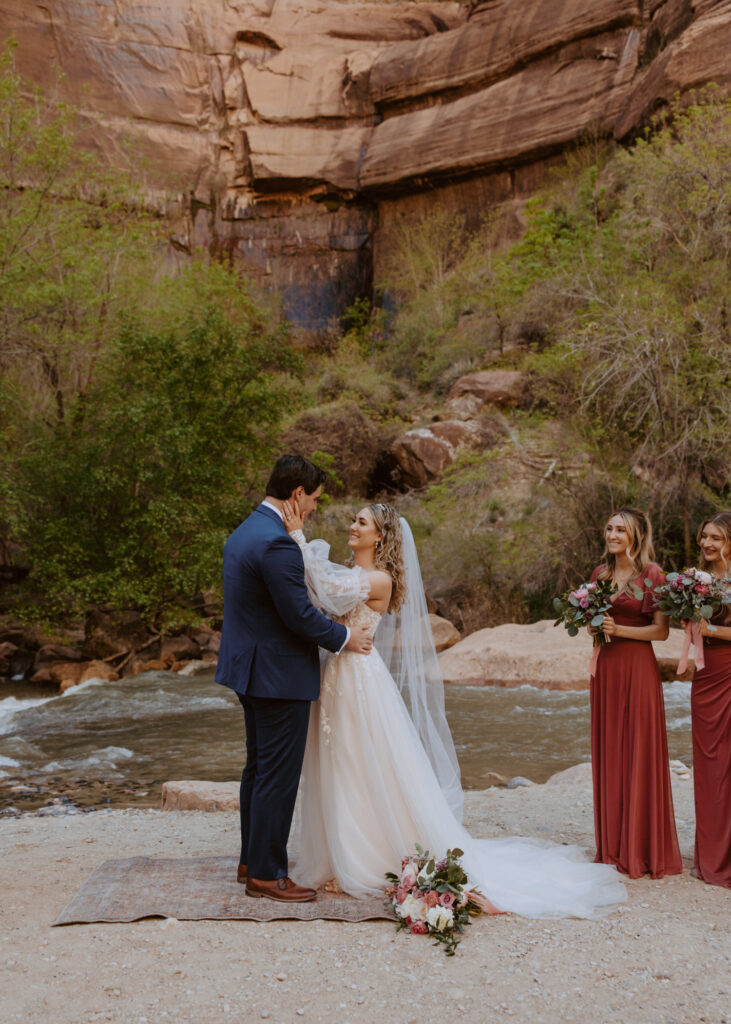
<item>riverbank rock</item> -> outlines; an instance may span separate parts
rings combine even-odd
[[[584,632],[572,639],[562,627],[554,627],[552,620],[542,620],[531,624],[507,624],[477,631],[440,654],[439,659],[445,682],[457,685],[492,685],[510,687],[529,685],[552,690],[588,690],[590,683],[590,665],[593,647],[591,638]],[[669,680],[678,678],[676,669],[685,636],[681,629],[671,629],[668,641],[653,644],[663,678]],[[692,664],[685,676],[692,677]]]
[[[171,658],[173,659],[173,663],[192,660],[196,660],[200,658],[201,650],[198,644],[188,636],[183,634],[178,636],[166,637],[161,641],[160,658],[164,661]]]
[[[525,375],[519,371],[501,370],[486,370],[459,378],[450,390],[444,410],[449,416],[459,420],[469,420],[479,415],[486,406],[514,406],[520,403],[525,387]]]
[[[592,782],[592,766],[591,762],[583,762],[558,772],[551,776],[546,780],[545,785],[587,785],[591,786]]]
[[[191,780],[180,780],[164,782],[162,789],[161,809],[165,811],[237,811],[239,807],[239,796],[240,782],[215,782]]]
[[[429,621],[431,628],[437,654],[453,646],[460,641],[460,634],[456,627],[448,620],[433,613],[429,615]]]
[[[79,662],[84,660],[84,656],[81,651],[66,645],[54,643],[44,644],[36,653],[35,658],[35,666],[37,670],[44,665],[60,661]]]
[[[138,612],[133,610],[111,610],[100,608],[91,608],[87,613],[85,623],[84,653],[87,658],[102,659],[136,649],[149,641],[150,633],[144,620]]]
[[[96,660],[78,662],[64,661],[53,662],[43,665],[28,680],[35,685],[48,686],[53,685],[58,686],[60,694],[70,688],[92,679],[100,679],[104,681],[116,681],[120,678],[118,672],[105,662]]]

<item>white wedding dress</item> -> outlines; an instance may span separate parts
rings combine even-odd
[[[525,838],[473,839],[459,823],[451,779],[441,784],[399,689],[375,646],[368,656],[345,651],[338,655],[323,655],[321,697],[312,706],[295,827],[296,863],[290,872],[296,883],[317,887],[334,878],[344,891],[357,897],[383,893],[386,871],[398,872],[403,856],[414,853],[416,842],[438,858],[457,846],[465,852],[462,862],[470,880],[498,909],[534,918],[599,917],[627,898],[625,889],[614,867],[588,862],[580,849]],[[364,603],[369,593],[368,575],[358,567],[349,570],[326,560],[327,546],[318,541],[306,546],[303,535],[294,535],[303,549],[308,587],[313,600],[348,626],[364,624],[375,632],[382,616]]]

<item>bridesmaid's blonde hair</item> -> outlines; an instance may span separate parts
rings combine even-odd
[[[392,580],[392,589],[388,612],[397,612],[403,604],[406,596],[406,586],[402,547],[403,539],[399,515],[393,507],[384,503],[375,503],[368,506],[381,539],[376,544],[374,560],[377,568],[388,573]]]
[[[720,553],[720,560],[723,566],[723,574],[728,575],[731,570],[731,512],[727,511],[722,511],[704,521],[699,528],[697,536],[697,541],[700,546],[702,534],[705,527],[710,524],[718,528],[722,534],[724,539],[723,547]],[[701,549],[700,567],[707,570],[709,567],[706,562]]]
[[[651,523],[647,515],[644,511],[631,507],[625,507],[613,512],[607,521],[607,526],[611,519],[618,515],[622,518],[629,540],[629,544],[626,552],[633,568],[632,580],[644,574],[649,564],[655,561]],[[610,578],[614,575],[616,568],[616,558],[606,547],[603,556],[604,567],[597,576],[603,579]]]

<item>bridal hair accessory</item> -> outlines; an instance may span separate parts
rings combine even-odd
[[[435,941],[435,945],[443,944],[446,956],[453,956],[465,926],[471,923],[470,918],[484,913],[500,913],[476,888],[469,886],[467,875],[459,862],[464,852],[459,849],[447,850],[445,858],[437,860],[416,843],[416,856],[403,857],[400,875],[390,872],[385,875],[389,885],[386,890],[386,896],[397,917],[397,931],[408,929],[411,934],[429,934]]]

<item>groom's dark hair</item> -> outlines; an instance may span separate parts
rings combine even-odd
[[[288,499],[297,487],[302,486],[307,494],[311,495],[320,486],[326,482],[326,475],[324,471],[302,456],[292,455],[283,455],[277,461],[268,480],[266,491],[266,495],[282,500]]]

